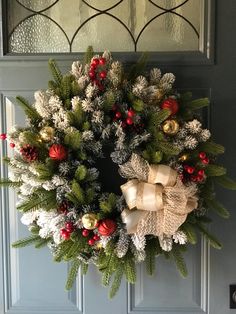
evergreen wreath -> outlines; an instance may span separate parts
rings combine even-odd
[[[54,80],[49,82],[48,90],[35,92],[35,103],[31,106],[23,97],[16,97],[27,117],[27,127],[14,127],[9,134],[1,134],[1,140],[7,140],[14,153],[12,158],[5,158],[10,170],[8,179],[2,179],[0,185],[14,187],[20,200],[16,208],[22,213],[21,222],[27,226],[32,235],[13,244],[17,248],[32,244],[38,249],[46,245],[50,248],[56,262],[67,261],[72,263],[65,289],[71,289],[80,267],[85,274],[89,264],[94,263],[102,274],[102,283],[106,286],[111,285],[110,298],[118,291],[123,275],[129,283],[136,283],[136,263],[146,261],[146,268],[149,275],[154,272],[156,256],[162,255],[173,260],[183,277],[187,276],[187,271],[183,256],[188,244],[197,244],[197,232],[202,233],[214,248],[220,249],[221,245],[217,239],[209,233],[207,225],[212,220],[207,216],[211,209],[224,218],[229,218],[229,212],[215,199],[214,186],[215,182],[228,189],[236,189],[236,183],[226,176],[226,168],[216,164],[216,155],[224,153],[224,148],[212,141],[210,131],[204,127],[197,110],[207,106],[209,102],[207,98],[192,100],[191,93],[179,94],[172,88],[176,77],[171,73],[161,74],[160,69],[154,68],[144,76],[145,56],[127,72],[121,62],[112,60],[111,54],[105,50],[102,56],[94,55],[91,46],[85,55],[84,62],[78,61],[73,63],[70,73],[62,75],[55,62],[50,59],[49,64]],[[109,150],[111,161],[120,169],[117,175],[124,178],[120,195],[104,190],[96,163],[106,155]],[[114,180],[110,177],[112,186]]]

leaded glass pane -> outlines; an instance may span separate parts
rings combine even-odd
[[[9,53],[51,53],[84,52],[88,45],[93,45],[95,50],[100,51],[107,49],[118,52],[149,51],[198,51],[200,43],[199,34],[203,33],[200,28],[202,24],[204,0],[101,0],[13,0],[8,2]]]

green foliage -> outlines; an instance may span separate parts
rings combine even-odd
[[[195,225],[206,238],[211,246],[216,249],[221,249],[222,247],[221,243],[220,243],[216,237],[209,233],[209,231],[200,223],[198,223]]]
[[[209,142],[201,143],[199,146],[199,150],[200,150],[213,155],[223,154],[225,150],[223,146],[219,144],[213,143],[215,142],[207,141]]]
[[[211,200],[207,199],[206,198],[205,202],[208,208],[212,209],[214,211],[221,217],[226,219],[230,217],[230,213],[228,211],[224,206],[214,199]]]
[[[162,124],[170,115],[171,114],[170,110],[166,109],[163,109],[156,113],[152,114],[149,118],[148,124],[148,128],[152,131],[158,129],[156,128]]]
[[[216,165],[210,164],[206,167],[205,172],[208,177],[210,177],[221,176],[226,174],[226,169],[224,167]]]
[[[35,244],[35,248],[38,249],[39,249],[47,245],[50,240],[51,242],[51,238],[45,238],[47,239],[43,238],[40,238]]]
[[[66,100],[69,99],[69,104],[70,102],[71,90],[71,75],[66,75],[62,77],[61,84],[61,93],[62,99]],[[67,107],[68,109],[71,107]]]
[[[182,276],[185,278],[187,277],[188,273],[187,269],[186,264],[180,250],[180,246],[178,245],[174,245],[170,253],[175,263],[177,268]]]
[[[188,109],[192,110],[196,110],[200,109],[204,107],[207,107],[209,104],[209,99],[207,98],[198,98],[200,99],[193,100],[189,102],[187,102],[184,104],[183,105],[185,110]]]
[[[187,223],[186,223],[182,225],[181,228],[185,233],[187,237],[188,242],[194,245],[195,244],[197,243],[197,235],[195,229],[191,224]]]
[[[64,138],[64,143],[72,149],[76,151],[80,148],[81,144],[81,134],[78,130],[72,133],[67,133]]]
[[[45,210],[49,210],[56,207],[56,196],[55,191],[49,191],[43,190],[43,194],[41,190],[40,193],[36,193],[36,192],[29,197],[28,200],[25,201],[18,206],[17,209],[22,212],[26,212],[30,210],[36,210],[42,207]]]
[[[219,176],[215,178],[214,177],[214,181],[223,187],[227,189],[234,190],[236,190],[236,181],[233,180],[225,175],[221,176]]]
[[[70,249],[71,247],[74,243],[74,242],[70,240],[66,240],[64,241],[58,245],[57,250],[54,256],[54,261],[57,262],[61,262],[63,260],[67,253]]]
[[[20,248],[28,246],[36,243],[41,240],[41,237],[37,235],[32,235],[30,236],[25,238],[17,241],[12,244],[12,247],[15,248]]]
[[[155,259],[156,255],[160,253],[161,250],[157,239],[149,239],[149,241],[148,241],[145,249],[146,251],[146,261],[145,259],[146,264],[146,268],[147,274],[151,275],[150,276],[154,274],[155,270]]]
[[[110,289],[109,293],[109,297],[112,298],[115,296],[118,291],[120,287],[122,278],[124,273],[124,263],[120,262],[118,266],[116,272],[115,271],[113,282]]]
[[[51,179],[54,173],[55,169],[55,165],[52,159],[47,159],[45,163],[35,162],[33,165],[34,168],[38,174],[39,179],[42,180],[47,180]]]
[[[81,273],[82,275],[86,275],[88,270],[88,267],[89,265],[85,263],[82,263],[81,268]]]
[[[144,102],[140,99],[136,99],[132,102],[132,106],[135,111],[140,112],[144,110]]]
[[[18,103],[23,110],[27,116],[27,117],[33,121],[40,120],[41,118],[40,116],[34,108],[29,104],[27,100],[20,96],[17,96],[16,99]]]
[[[136,267],[135,262],[131,254],[127,253],[125,257],[125,262],[124,267],[126,279],[128,282],[134,284],[136,281]]]
[[[99,206],[102,211],[106,213],[108,213],[112,211],[114,209],[115,209],[117,198],[115,194],[111,193],[110,193],[107,199],[99,202]]]
[[[55,61],[56,60],[50,59],[49,60],[48,65],[54,80],[55,80],[55,82],[59,87],[61,84],[61,82],[63,78],[63,76]]]
[[[66,290],[70,290],[71,289],[78,274],[78,271],[81,264],[81,261],[79,259],[75,259],[72,263],[71,268],[70,268],[66,284],[65,288]]]
[[[113,91],[112,90],[108,90],[104,95],[103,109],[108,112],[108,111],[112,110],[112,106],[114,105],[115,101],[115,96]]]
[[[79,165],[77,169],[76,170],[75,175],[75,179],[79,181],[81,181],[85,179],[87,174],[87,168],[83,165]]]
[[[83,61],[84,65],[88,64],[90,63],[92,58],[93,58],[94,52],[94,51],[92,46],[88,46],[88,47],[85,54],[84,55],[84,59]]]
[[[39,138],[37,134],[38,133],[33,132],[29,130],[28,130],[21,132],[21,139],[24,139],[22,140],[24,141],[21,140],[22,144],[29,144],[36,147],[40,147],[43,145],[39,142]]]
[[[9,187],[16,188],[21,186],[23,182],[19,181],[20,182],[12,182],[11,180],[7,179],[0,179],[0,186],[5,187]]]
[[[165,141],[159,141],[158,144],[158,149],[164,153],[164,154],[172,156],[174,155],[178,155],[180,152],[179,148],[176,147],[176,146],[169,142]]]
[[[81,187],[79,183],[75,180],[73,180],[72,185],[72,192],[75,197],[76,197],[77,201],[79,204],[83,204],[85,200],[84,190]]]

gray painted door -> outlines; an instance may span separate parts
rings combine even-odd
[[[160,259],[157,260],[157,274],[151,278],[146,276],[142,265],[138,267],[138,278],[136,286],[127,286],[124,282],[119,293],[115,299],[111,301],[107,299],[107,290],[100,287],[100,277],[96,270],[91,267],[88,275],[84,278],[79,275],[75,286],[69,294],[64,291],[64,285],[68,268],[66,264],[54,264],[47,249],[39,251],[29,248],[14,251],[10,247],[10,243],[27,234],[26,230],[19,222],[19,217],[15,209],[15,196],[13,191],[3,190],[1,195],[0,238],[0,313],[45,314],[55,313],[114,314],[137,313],[141,314],[154,313],[165,314],[169,313],[188,314],[196,313],[225,314],[232,313],[236,310],[229,310],[229,284],[236,283],[236,272],[235,268],[236,256],[236,195],[231,192],[219,190],[219,198],[231,211],[231,217],[230,221],[223,222],[214,217],[215,221],[212,232],[216,232],[224,245],[223,251],[210,250],[204,241],[200,239],[198,246],[190,250],[186,256],[189,272],[189,278],[182,280],[172,265]],[[179,88],[193,90],[197,96],[207,96],[211,97],[210,120],[210,126],[213,134],[217,141],[225,145],[227,153],[222,161],[236,178],[236,155],[235,140],[236,126],[235,122],[236,110],[236,53],[236,38],[233,34],[236,28],[236,4],[235,0],[226,1],[217,1],[216,11],[215,56],[214,62],[192,61],[190,65],[181,61],[183,55],[179,54],[156,56],[156,60],[161,60],[163,71],[172,71],[178,76],[177,84]],[[34,91],[40,88],[45,88],[48,78],[47,57],[25,57],[4,56],[0,57],[0,88],[1,114],[0,121],[1,133],[7,130],[14,124],[24,124],[24,118],[22,113],[16,105],[15,96],[19,94],[31,100]],[[61,58],[59,63],[64,69],[68,69],[73,57],[69,55]],[[2,145],[1,154],[7,154],[7,147]],[[5,169],[1,164],[1,175],[5,174]],[[129,56],[123,56],[124,61]]]

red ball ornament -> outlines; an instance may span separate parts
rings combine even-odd
[[[6,133],[2,133],[1,135],[0,133],[0,139],[2,140],[6,140],[7,136]]]
[[[209,158],[208,157],[204,157],[206,158],[202,159],[202,163],[206,165],[210,164],[209,163]]]
[[[89,239],[88,242],[89,245],[92,246],[95,244],[95,240],[92,238],[93,239]]]
[[[66,159],[67,157],[67,151],[63,145],[59,144],[54,144],[50,147],[49,152],[49,156],[51,159],[61,161]]]
[[[99,64],[101,65],[105,65],[106,63],[106,59],[102,57],[100,57],[99,60]]]
[[[129,125],[132,125],[133,123],[133,119],[129,117],[126,119],[126,123]]]
[[[84,237],[88,237],[90,232],[88,229],[84,229],[82,232],[82,236]]]
[[[206,157],[206,153],[204,152],[200,152],[199,155],[200,160],[201,159],[205,159]]]
[[[100,236],[97,234],[96,233],[93,237],[93,238],[95,241],[99,241],[100,240]]]
[[[107,74],[107,72],[105,71],[101,71],[99,75],[100,78],[102,79],[106,78]]]
[[[93,65],[97,66],[99,63],[99,59],[97,58],[93,58],[92,61],[91,65]]]
[[[117,111],[115,115],[115,116],[117,119],[121,118],[121,112]]]
[[[74,231],[74,224],[71,222],[66,222],[65,227],[68,232],[71,233]]]
[[[94,70],[90,70],[88,74],[89,74],[90,79],[95,79],[95,77],[96,75]]]
[[[132,109],[129,109],[127,113],[127,116],[131,118],[134,117],[135,113]]]
[[[15,144],[11,142],[9,145],[12,149],[13,148],[15,147]]]
[[[61,229],[60,232],[61,236],[66,240],[70,239],[70,232],[69,232],[65,229]]]
[[[202,182],[204,180],[204,176],[202,175],[198,175],[196,180],[198,181],[196,182]]]
[[[99,234],[103,236],[108,236],[115,232],[117,226],[115,221],[111,219],[107,218],[102,220],[101,219],[99,226],[98,225],[98,230]]]
[[[174,99],[173,98],[169,98],[165,100],[164,100],[161,105],[162,110],[163,109],[167,109],[171,111],[171,115],[175,115],[178,112],[179,108],[178,102]]]

